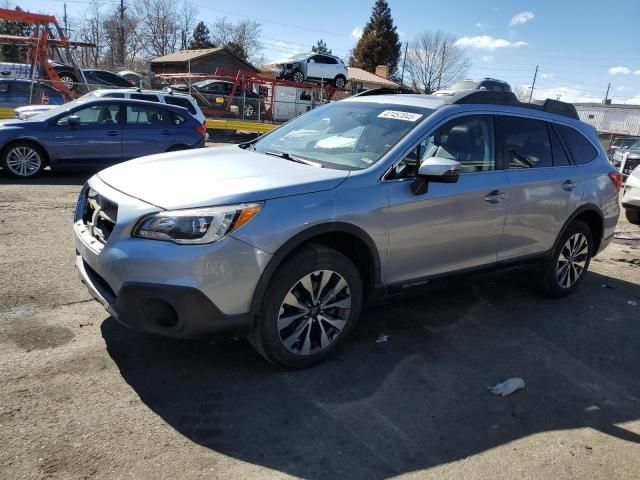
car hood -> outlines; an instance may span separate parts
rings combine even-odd
[[[332,189],[336,187],[349,176],[348,171],[315,167],[248,151],[235,146],[228,146],[167,153],[144,157],[113,166],[98,173],[100,179],[112,187],[126,194],[165,209],[177,209],[265,200]]]
[[[629,155],[627,156],[634,158],[640,158],[640,150],[638,149],[628,149],[618,148],[615,153],[621,156],[622,156],[628,153]]]

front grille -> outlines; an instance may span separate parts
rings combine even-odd
[[[88,229],[92,237],[104,245],[112,232],[116,224],[117,220],[118,207],[117,204],[107,199],[91,188],[86,189],[86,199],[84,203],[84,210],[82,214],[82,222]]]
[[[83,264],[85,271],[91,282],[96,289],[108,303],[113,303],[116,297],[116,294],[103,277],[96,272],[83,260]]]
[[[625,161],[622,173],[625,175],[630,175],[633,170],[639,165],[640,165],[640,159],[630,159],[628,157],[626,161]]]

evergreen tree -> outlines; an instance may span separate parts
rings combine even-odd
[[[9,62],[21,63],[26,61],[26,49],[27,48],[15,45],[2,45],[0,48],[0,61]],[[0,21],[0,34],[19,36],[30,36],[31,32],[31,26],[28,24],[20,23],[12,21]],[[23,11],[18,5],[14,9],[19,12]]]
[[[192,50],[195,49],[203,49],[214,48],[215,44],[211,41],[209,29],[207,27],[204,22],[200,21],[196,26],[193,32],[192,38],[189,44],[188,49]]]
[[[371,16],[363,31],[362,35],[352,53],[350,60],[350,66],[360,68],[373,73],[377,65],[386,65],[389,69],[389,75],[393,77],[396,72],[401,54],[401,45],[397,31],[392,18],[390,9],[386,0],[376,0]]]
[[[332,50],[327,48],[327,44],[325,43],[323,39],[320,39],[315,46],[312,47],[312,52],[320,54],[332,54]]]
[[[235,42],[231,41],[226,44],[225,47],[238,57],[245,61],[248,61],[248,55],[245,48],[242,44]]]

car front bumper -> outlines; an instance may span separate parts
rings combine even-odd
[[[622,199],[622,204],[623,208],[632,209],[640,209],[640,177],[636,171],[634,174],[629,176],[624,186],[624,193]]]
[[[177,245],[170,242],[135,238],[130,235],[134,225],[140,217],[158,209],[113,189],[94,176],[88,186],[118,205],[116,225],[104,244],[91,235],[91,230],[76,213],[74,226],[77,272],[92,296],[117,320],[133,329],[180,338],[205,338],[224,333],[243,335],[251,328],[253,317],[250,313],[255,287],[271,255],[231,237],[207,245]],[[83,208],[83,198],[81,193],[78,210]]]

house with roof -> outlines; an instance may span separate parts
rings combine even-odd
[[[206,74],[213,74],[217,67],[223,67],[232,71],[243,70],[248,70],[256,73],[259,71],[256,67],[245,61],[226,48],[217,48],[190,50],[182,50],[162,56],[151,59],[151,70],[153,74],[161,74],[184,73],[188,72]]]

